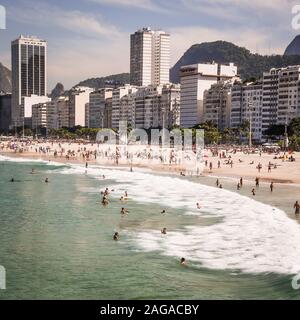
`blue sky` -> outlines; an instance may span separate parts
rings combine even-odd
[[[0,30],[0,61],[10,68],[10,42],[20,34],[37,36],[48,41],[48,91],[58,82],[62,82],[67,89],[80,81],[90,77],[102,76],[122,72],[129,72],[129,35],[142,26],[149,26],[155,29],[163,29],[171,33],[171,60],[173,65],[192,44],[209,41],[224,40],[246,47],[253,52],[264,54],[282,53],[289,43],[300,31],[293,30],[291,23],[293,16],[291,12],[293,5],[300,3],[292,0],[150,0],[20,0],[0,0],[0,4],[6,8],[7,14],[7,30]]]

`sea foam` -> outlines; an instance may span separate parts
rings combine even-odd
[[[140,172],[134,172],[90,166],[87,171],[88,174],[100,179],[103,174],[108,178],[115,181],[113,188],[117,190],[126,190],[135,201],[143,203],[159,203],[162,207],[181,209],[183,215],[195,215],[201,217],[218,217],[218,223],[211,225],[202,225],[186,226],[175,231],[169,231],[167,236],[162,236],[159,230],[138,230],[129,232],[130,239],[139,250],[150,252],[156,252],[162,255],[179,258],[183,257],[204,267],[215,269],[224,269],[239,270],[250,273],[270,273],[297,274],[300,270],[300,257],[299,253],[300,233],[300,227],[298,223],[291,219],[281,210],[227,190],[206,186],[180,178]],[[59,171],[64,174],[83,174],[85,170],[84,166],[72,165]],[[195,207],[198,202],[202,205],[200,210]]]

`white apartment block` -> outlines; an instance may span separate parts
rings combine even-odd
[[[32,126],[34,129],[42,127],[49,129],[57,129],[65,127],[69,127],[69,101],[68,97],[60,97],[56,99],[48,102],[34,104],[32,107]]]
[[[300,64],[295,66],[290,66],[283,68],[273,68],[268,72],[263,73],[263,111],[262,130],[265,131],[272,125],[280,124],[283,125],[290,122],[294,118],[300,116]]]
[[[154,31],[149,28],[144,28],[131,35],[130,56],[130,81],[131,85],[140,86],[144,86],[153,85],[157,86],[169,83],[170,55],[170,34],[163,31]]]
[[[210,89],[212,85],[220,81],[232,80],[237,78],[237,67],[232,63],[225,65],[218,64],[213,62],[213,63],[189,65],[190,66],[183,66],[180,71],[181,87],[181,94],[180,124],[182,128],[189,128],[199,123],[204,121],[203,99],[205,90]]]
[[[47,128],[50,129],[57,129],[65,127],[65,128],[69,127],[69,98],[67,97],[60,97],[56,99],[47,103],[46,102],[47,112]]]
[[[32,128],[34,129],[43,128],[47,128],[47,103],[39,103],[32,106]]]
[[[76,87],[71,90],[69,94],[69,123],[70,127],[81,126],[83,127],[86,126],[86,119],[88,115],[86,113],[86,105],[89,101],[89,99],[90,93],[94,91],[94,89],[86,87]]]
[[[249,83],[243,84],[239,83],[235,83],[232,88],[232,99],[231,104],[230,123],[230,127],[237,128],[243,124],[251,121],[252,135],[253,140],[261,141],[263,132],[262,127],[262,121],[263,99],[263,87],[262,83]]]
[[[112,121],[112,128],[119,128],[119,121],[127,120],[129,124],[130,123],[132,122],[132,105],[126,104],[126,101],[132,101],[132,99],[127,97],[124,101],[123,97],[134,94],[137,90],[137,88],[133,86],[129,85],[125,85],[124,87],[120,87],[113,90],[112,95],[112,117],[111,115]]]
[[[89,127],[92,128],[104,128],[106,108],[107,103],[108,99],[111,99],[113,90],[112,88],[104,88],[90,93],[89,102]]]
[[[277,123],[282,125],[286,123],[288,124],[292,119],[300,116],[300,65],[280,69],[278,73],[278,96],[277,119]]]
[[[30,95],[31,96],[26,96],[22,97],[21,102],[20,110],[21,112],[21,118],[19,118],[24,120],[24,124],[31,127],[32,123],[32,106],[36,104],[43,103],[47,102],[51,100],[50,98],[46,96]]]
[[[161,103],[161,119],[160,121],[162,125],[162,127],[171,129],[174,126],[180,126],[180,85],[178,84],[168,84],[163,86],[162,90]]]
[[[263,98],[262,121],[262,130],[263,132],[268,129],[272,125],[277,125],[277,117],[278,95],[278,74],[280,70],[274,68],[267,72],[263,72]]]
[[[134,104],[134,113],[133,124],[134,122],[133,128],[142,128],[147,129],[152,128],[156,128],[160,126],[161,99],[162,89],[161,85],[157,87],[153,86],[146,86],[148,87],[139,88],[135,95]]]
[[[230,126],[231,99],[231,92],[232,84],[231,82],[225,83],[222,81],[212,85],[210,89],[206,90],[204,93],[204,100],[203,104],[204,116],[204,122],[209,121],[216,125],[219,130],[223,130]]]

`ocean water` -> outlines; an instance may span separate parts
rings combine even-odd
[[[142,170],[131,172],[127,169],[104,168],[99,166],[89,167],[86,174],[84,167],[79,165],[64,166],[60,164],[18,159],[12,160],[0,155],[0,264],[6,268],[6,290],[0,290],[0,299],[262,299],[300,299],[300,290],[292,289],[291,280],[300,270],[300,225],[282,210],[224,189],[218,189],[198,181],[156,174]],[[114,190],[110,195],[110,204],[106,207],[102,207],[100,191],[107,187]],[[178,260],[184,256],[188,262],[188,268],[181,267]],[[111,240],[116,230],[122,236],[118,242]],[[120,214],[120,207],[124,207],[130,211],[124,218]],[[121,203],[120,198],[127,190],[129,200]],[[162,235],[160,229],[167,227],[167,235]],[[201,209],[197,209],[196,202],[201,204]],[[9,182],[13,176],[16,182]],[[32,167],[36,173],[30,174]],[[44,183],[46,176],[50,182]],[[161,215],[163,208],[167,213]]]

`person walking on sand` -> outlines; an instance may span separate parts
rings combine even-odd
[[[209,166],[210,172],[212,170],[213,166],[212,162],[210,162]]]
[[[300,205],[298,201],[296,201],[294,205],[295,213],[295,215],[299,215],[300,211]]]
[[[270,191],[273,192],[274,188],[274,182],[271,182],[270,187]]]

